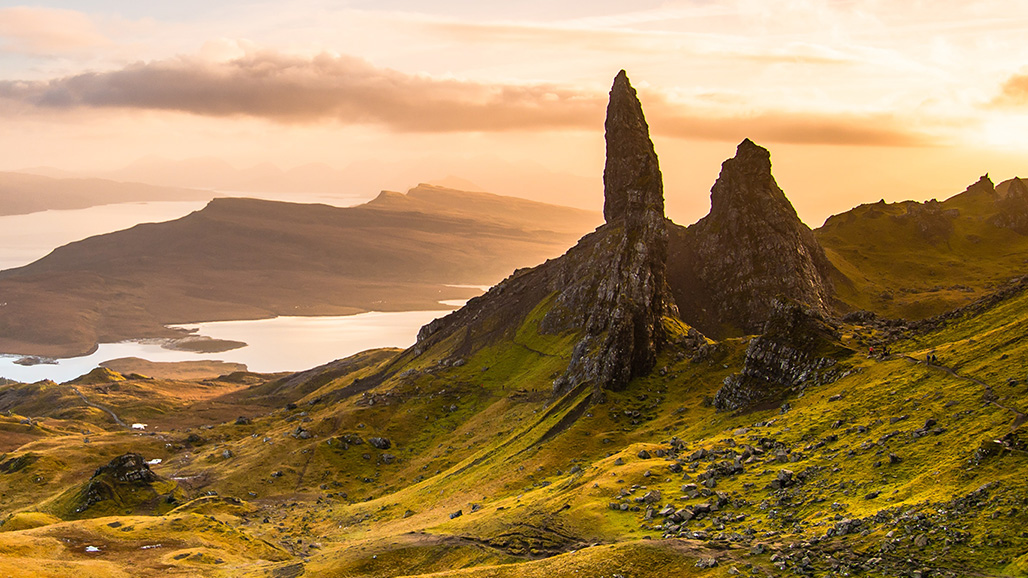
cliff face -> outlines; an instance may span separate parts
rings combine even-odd
[[[721,173],[711,191],[711,212],[689,228],[673,227],[670,233],[668,279],[683,319],[713,337],[760,332],[770,313],[773,299],[780,294],[806,304],[824,315],[830,311],[833,291],[830,275],[833,269],[811,230],[800,219],[772,176],[769,151],[746,139],[738,146],[736,156],[723,163]]]
[[[762,405],[776,403],[786,396],[807,386],[828,383],[839,378],[845,370],[837,365],[838,361],[851,355],[852,351],[841,345],[837,331],[815,310],[798,303],[779,298],[774,300],[762,335],[753,338],[748,346],[742,371],[728,377],[714,397],[713,404],[719,411],[756,408]]]
[[[576,346],[567,371],[555,384],[559,390],[590,380],[603,387],[621,388],[633,377],[648,372],[654,365],[657,353],[665,339],[661,318],[666,314],[677,314],[665,280],[667,245],[662,177],[639,100],[622,70],[612,86],[605,125],[607,154],[604,174],[605,226],[593,257],[584,268],[570,261],[561,273],[562,288],[553,307],[541,324],[542,331],[563,332],[582,325],[587,334]]]
[[[583,336],[574,348],[567,371],[554,382],[557,394],[588,381],[596,388],[621,389],[631,378],[649,372],[665,339],[661,316],[677,312],[665,280],[667,242],[661,174],[640,103],[623,70],[614,80],[605,122],[607,158],[604,174],[604,215],[607,222],[561,257],[529,270],[520,270],[483,296],[470,301],[463,309],[422,328],[415,351],[422,351],[461,330],[464,334],[454,356],[465,355],[498,337],[512,335],[535,306],[552,295],[554,302],[538,326],[542,333],[582,332]]]

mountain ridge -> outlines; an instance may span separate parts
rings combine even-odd
[[[389,311],[444,309],[439,300],[467,298],[475,291],[450,285],[481,285],[494,282],[516,266],[552,255],[595,223],[597,214],[514,199],[508,211],[502,197],[450,191],[445,199],[421,203],[422,212],[370,204],[351,208],[286,203],[253,199],[218,198],[205,208],[175,221],[142,225],[68,244],[29,266],[0,272],[0,287],[8,304],[0,312],[0,352],[65,356],[88,351],[95,343],[143,337],[176,337],[163,325],[193,321],[266,318],[278,315],[343,315],[370,310]],[[443,209],[454,198],[465,198],[470,206],[451,211]],[[536,212],[546,213],[539,219],[530,218]]]
[[[81,209],[101,205],[131,202],[208,200],[217,193],[207,190],[162,186],[97,178],[80,178],[68,177],[56,178],[19,172],[0,172],[0,215],[19,215],[48,210],[62,210]]]

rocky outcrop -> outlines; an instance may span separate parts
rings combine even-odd
[[[837,365],[840,360],[851,355],[853,351],[841,345],[837,331],[821,315],[817,310],[789,300],[778,298],[773,301],[769,319],[765,325],[763,334],[752,339],[747,349],[743,370],[726,378],[723,385],[714,397],[713,404],[718,411],[749,409],[776,403],[788,394],[812,385],[828,383],[839,378],[845,370]]]
[[[994,183],[991,180],[987,172],[985,175],[981,176],[977,182],[967,187],[967,188],[962,195],[987,197],[991,198],[996,196],[996,191]]]
[[[683,320],[715,338],[761,331],[769,316],[775,296],[781,294],[805,304],[823,315],[831,311],[833,292],[831,277],[833,268],[811,230],[801,220],[771,174],[770,152],[747,139],[738,145],[735,157],[724,162],[720,175],[711,190],[711,212],[689,228],[675,226],[670,229],[668,279]]]
[[[996,201],[997,213],[989,222],[996,226],[1010,229],[1022,235],[1028,235],[1028,185],[1019,178],[1015,177],[1009,183],[1004,196]]]
[[[553,334],[572,332],[583,335],[573,350],[568,369],[554,382],[557,394],[587,382],[598,388],[621,389],[631,378],[649,372],[665,339],[661,317],[677,313],[666,282],[667,236],[661,175],[642,109],[624,70],[615,79],[611,90],[606,123],[607,159],[604,174],[605,224],[584,238],[564,255],[532,269],[520,270],[460,310],[421,328],[414,350],[418,355],[444,340],[453,339],[451,358],[463,357],[504,335],[511,340],[530,312],[545,301],[548,309],[539,323],[539,332]]]
[[[606,229],[587,270],[575,265],[562,270],[562,290],[541,324],[542,331],[557,333],[584,326],[586,334],[574,349],[568,369],[555,385],[560,390],[589,380],[608,388],[621,389],[631,378],[651,370],[665,338],[661,320],[663,315],[677,315],[665,278],[667,246],[662,177],[639,100],[625,73],[621,70],[612,86],[605,125],[607,154],[604,175]]]
[[[948,240],[954,229],[953,220],[959,216],[959,209],[945,209],[939,201],[933,199],[922,203],[912,202],[906,203],[906,213],[892,217],[895,222],[902,224],[910,224],[918,235],[928,243],[940,243]]]
[[[155,482],[159,479],[150,469],[142,455],[134,453],[128,453],[113,459],[107,464],[98,468],[90,479],[94,480],[106,477],[118,482],[127,483],[139,483],[143,484]]]
[[[155,513],[173,508],[175,503],[186,496],[177,483],[161,477],[152,471],[142,455],[135,453],[129,453],[114,458],[108,463],[96,469],[89,481],[71,494],[64,511],[64,517],[73,519],[108,515],[130,511],[136,513]],[[59,499],[58,504],[64,501]]]

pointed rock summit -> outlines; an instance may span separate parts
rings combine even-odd
[[[619,220],[638,222],[658,215],[662,219],[664,215],[664,203],[662,178],[640,102],[623,69],[616,77],[611,90],[605,123],[606,159],[604,174],[604,216],[608,224]]]
[[[555,385],[559,389],[590,381],[601,387],[619,389],[633,377],[646,373],[652,368],[665,337],[661,320],[665,314],[678,315],[665,279],[667,244],[662,178],[640,102],[623,69],[616,77],[611,90],[605,123],[606,161],[604,173],[604,215],[607,223],[603,238],[591,263],[599,268],[592,271],[577,271],[566,279],[567,286],[543,321],[543,330],[561,332],[583,325],[587,334],[576,346],[567,371]]]
[[[674,227],[671,234],[668,276],[683,320],[714,337],[761,332],[770,314],[775,297],[781,294],[804,304],[823,314],[830,313],[833,290],[831,279],[833,268],[810,228],[802,222],[772,175],[769,151],[747,139],[738,145],[735,157],[724,161],[720,175],[711,190],[711,212],[689,228]]]
[[[520,270],[460,310],[421,329],[414,352],[420,354],[451,339],[450,359],[462,358],[502,338],[513,339],[533,310],[545,310],[535,329],[544,334],[579,334],[566,371],[554,382],[555,392],[559,394],[580,386],[615,389],[623,388],[629,380],[651,370],[665,338],[661,317],[678,313],[665,280],[667,241],[661,174],[642,109],[624,70],[615,77],[605,123],[607,152],[604,180],[606,224],[584,237],[563,256],[531,269]]]

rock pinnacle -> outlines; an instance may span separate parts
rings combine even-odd
[[[639,99],[624,70],[616,76],[611,90],[605,123],[606,161],[603,178],[605,195],[604,216],[608,224],[619,220],[638,221],[644,219],[643,213],[650,212],[664,217],[664,204],[662,179],[656,154],[649,136],[648,128]]]

